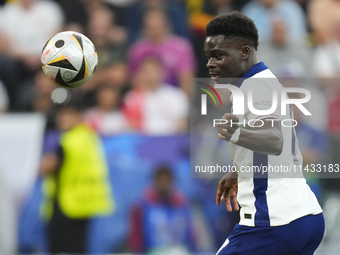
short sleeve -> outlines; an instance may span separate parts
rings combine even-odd
[[[258,120],[266,118],[281,118],[280,101],[279,97],[280,95],[280,91],[278,91],[279,86],[274,86],[279,82],[275,79],[268,78],[263,81],[260,79],[250,79],[246,80],[242,86],[242,90],[244,95],[245,100],[244,109],[245,114],[245,118],[249,123],[254,124]],[[263,111],[263,113],[255,113],[253,109]],[[269,113],[268,112],[272,107],[276,107],[274,111]],[[253,108],[251,107],[250,102],[252,103]],[[275,94],[277,100],[275,100]]]

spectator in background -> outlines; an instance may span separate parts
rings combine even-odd
[[[191,254],[188,252],[193,250],[194,239],[192,233],[192,225],[189,205],[185,196],[181,191],[177,190],[174,186],[174,176],[172,170],[167,166],[159,166],[154,173],[153,178],[153,184],[144,191],[141,201],[131,209],[129,236],[129,244],[131,251],[136,253],[161,254],[176,254],[180,255],[185,254]]]
[[[144,25],[144,29],[145,37],[133,45],[129,53],[129,69],[132,74],[135,74],[139,69],[145,59],[155,56],[162,62],[163,68],[164,81],[171,85],[180,87],[189,94],[190,86],[190,78],[194,77],[195,66],[195,62],[193,50],[190,44],[186,39],[175,36],[170,33],[169,23],[168,23],[165,12],[160,9],[151,9],[145,14]]]
[[[195,52],[197,63],[197,77],[210,77],[208,69],[206,67],[206,55],[202,49],[202,45],[204,45],[205,35],[205,28],[208,23],[217,15],[235,10],[234,3],[236,2],[232,0],[215,0],[203,1],[189,0],[187,3],[190,15],[189,18],[192,31],[192,36],[193,38],[192,42]]]
[[[301,111],[294,104],[293,106],[294,119],[298,122],[295,128],[296,133],[299,143],[299,147],[301,151],[303,158],[303,167],[304,169],[307,165],[309,168],[311,164],[321,164],[325,163],[325,158],[327,151],[327,137],[326,132],[321,131],[316,129],[309,125],[303,120]],[[306,171],[304,174],[307,182],[318,199],[322,198],[321,197],[320,178],[319,173]]]
[[[315,36],[316,42],[318,44],[325,44],[335,39],[334,23],[340,16],[340,1],[336,0],[311,0],[309,7],[308,15],[310,24]]]
[[[184,4],[177,1],[149,0],[138,0],[127,9],[128,16],[127,19],[127,26],[129,33],[129,43],[131,44],[136,42],[142,35],[142,25],[148,10],[156,8],[167,10],[163,13],[169,17],[169,29],[175,34],[181,37],[188,38],[189,36],[189,32],[188,25],[186,8]]]
[[[300,109],[298,109],[296,105],[293,105],[293,110],[294,118],[298,123],[295,128],[299,143],[299,147],[303,156],[304,165],[314,164],[318,164],[323,163],[326,155],[327,145],[327,138],[326,133],[318,130],[309,125],[305,122],[303,118],[303,114]]]
[[[98,88],[97,87],[96,96],[97,103],[95,107],[91,108],[86,112],[85,117],[85,121],[95,130],[102,135],[113,135],[126,132],[130,129],[129,128],[128,123],[125,117],[122,113],[119,108],[120,104],[119,100],[120,98],[120,94],[119,90],[111,86],[105,85]]]
[[[308,7],[310,0],[293,0],[296,2],[301,6],[303,10],[306,15],[308,14]]]
[[[73,1],[65,0],[53,0],[58,3],[62,9],[65,17],[65,23],[64,30],[67,31],[73,31],[81,33],[86,34],[86,25],[88,22],[88,15],[87,11],[86,6],[84,3],[84,0],[71,0]]]
[[[63,19],[63,14],[59,6],[53,2],[48,1],[26,0],[18,0],[18,1],[7,3],[0,12],[0,36],[5,41],[3,51],[0,55],[1,78],[7,88],[12,109],[17,109],[21,99],[22,94],[26,93],[29,88],[23,88],[24,82],[32,78],[34,73],[41,68],[40,55],[43,47],[50,37],[61,30]]]
[[[289,75],[293,72],[294,74],[298,73],[300,77],[310,77],[310,61],[309,57],[311,52],[306,46],[302,44],[297,42],[289,37],[286,24],[283,20],[277,19],[272,22],[270,40],[261,44],[259,48],[258,54],[258,58],[262,60],[269,66],[271,70],[276,76],[280,77]]]
[[[306,22],[305,18],[304,13],[300,5],[295,2],[291,0],[253,0],[245,5],[242,11],[244,14],[254,20],[259,32],[259,40],[263,42],[270,41],[270,36],[271,30],[272,20],[278,19],[282,19],[286,24],[288,37],[297,42],[304,40],[306,35]]]
[[[232,5],[233,1],[231,0],[212,0],[208,1],[205,1],[204,8],[205,12],[214,16],[217,16],[221,14],[233,11],[234,9]]]
[[[328,43],[317,46],[314,54],[313,65],[313,71],[319,79],[321,88],[327,94],[328,112],[328,123],[329,145],[329,150],[328,155],[331,164],[340,164],[340,113],[340,71],[340,19],[338,18],[334,23],[332,27],[333,29],[333,40],[329,41]],[[327,188],[339,190],[339,185],[337,181],[333,180],[333,184],[329,178]]]
[[[115,15],[116,19],[116,23],[121,26],[123,26],[125,27],[127,23],[128,9],[129,8],[131,4],[132,4],[137,1],[135,0],[105,0],[105,1],[110,7],[113,11]]]
[[[30,100],[29,105],[30,103],[31,108],[34,112],[38,112],[47,114],[51,112],[54,108],[54,105],[52,100],[51,99],[51,95],[54,89],[58,88],[57,87],[53,82],[51,82],[43,72],[42,70],[35,75],[33,83],[33,91],[32,95],[29,95],[28,98]]]
[[[55,153],[46,153],[42,161],[40,173],[46,176],[44,182],[44,189],[45,199],[42,206],[45,218],[49,220],[48,229],[49,253],[86,253],[87,249],[87,232],[90,219],[95,216],[111,214],[113,207],[113,202],[110,196],[111,189],[108,180],[108,171],[100,139],[94,131],[83,123],[83,118],[81,113],[76,108],[68,106],[59,110],[57,117],[57,125],[59,130],[65,132],[61,134],[59,147]]]
[[[90,91],[96,88],[100,84],[109,84],[115,87],[122,87],[127,81],[127,69],[125,64],[127,51],[126,44],[126,35],[123,29],[115,25],[113,14],[107,9],[103,8],[93,9],[89,16],[89,23],[88,25],[89,37],[94,44],[97,50],[99,62],[96,70],[96,74],[81,88]]]
[[[186,131],[187,127],[188,107],[188,98],[182,90],[164,83],[162,79],[163,68],[158,60],[154,58],[150,58],[144,60],[138,71],[133,78],[134,89],[128,93],[124,99],[124,112],[131,126],[135,129],[149,135],[167,135],[174,134]]]
[[[8,108],[9,104],[9,102],[7,92],[3,84],[0,79],[0,113],[6,112]]]

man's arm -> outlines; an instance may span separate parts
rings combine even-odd
[[[274,155],[280,155],[282,151],[283,147],[283,139],[282,134],[281,125],[280,121],[274,121],[274,118],[268,118],[270,117],[261,120],[265,123],[260,127],[256,127],[252,130],[240,129],[240,133],[239,138],[235,144],[256,152],[265,154]],[[236,123],[240,121],[237,116],[227,113],[221,118],[229,121],[225,124],[218,124],[218,134],[219,138],[229,141],[232,136],[239,127]],[[229,125],[232,120],[233,125]],[[260,126],[258,121],[256,125]]]
[[[259,153],[274,155],[280,155],[283,148],[283,141],[280,121],[274,121],[272,117],[263,119],[264,125],[261,127],[256,127],[252,130],[240,129],[240,136],[235,144]],[[237,198],[238,180],[237,182],[238,173],[229,172],[220,180],[216,195],[216,204],[220,205],[221,201],[225,201],[226,207],[230,213],[232,210],[231,202],[236,212],[239,208]],[[235,132],[240,127],[236,124],[239,120],[237,116],[227,113],[221,118],[228,120],[228,124],[218,124],[218,134],[219,138],[229,141]],[[229,125],[232,119],[233,125]]]
[[[39,174],[44,176],[45,175],[49,174],[56,171],[60,163],[60,161],[57,155],[52,153],[50,154],[45,154],[43,157],[40,168]]]
[[[57,171],[59,168],[63,159],[64,155],[63,151],[61,146],[59,146],[56,151],[55,153],[47,153],[44,155],[43,156],[40,167],[39,174],[43,176]]]

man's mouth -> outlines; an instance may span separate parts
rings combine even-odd
[[[219,76],[219,74],[217,73],[210,73],[211,77],[211,79],[217,79]]]

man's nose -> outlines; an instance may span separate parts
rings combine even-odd
[[[214,61],[212,60],[214,59],[209,59],[206,66],[207,66],[207,68],[211,69],[215,67],[216,67],[216,65]]]

